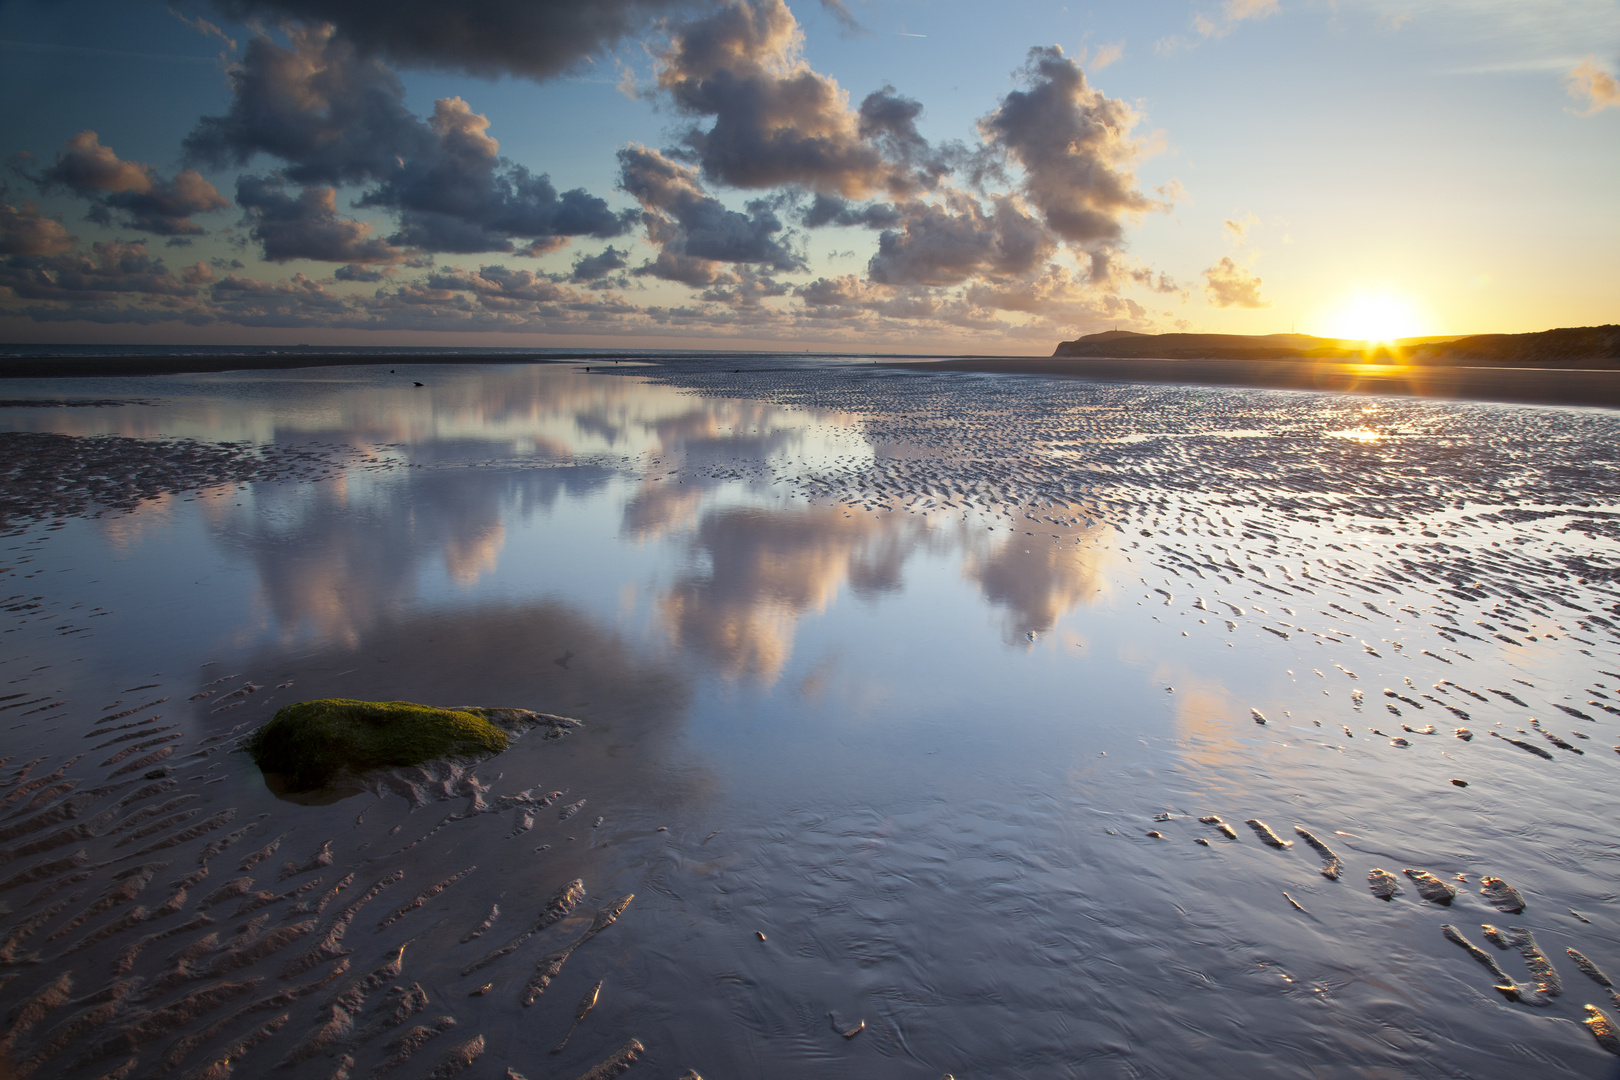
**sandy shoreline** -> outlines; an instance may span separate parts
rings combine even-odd
[[[1258,387],[1490,401],[1533,404],[1620,407],[1620,372],[1570,369],[1471,367],[1397,367],[1304,360],[1171,360],[1083,358],[964,358],[904,366],[932,370],[1059,376],[1095,380]]]
[[[1147,359],[969,356],[939,359],[927,357],[905,358],[890,355],[872,357],[880,365],[922,370],[1058,376],[1093,380],[1310,390],[1549,405],[1620,407],[1620,371],[1553,368],[1462,367],[1399,367],[1311,360]],[[322,367],[439,364],[611,363],[624,360],[667,359],[642,353],[604,354],[462,355],[312,353],[279,355],[187,355],[152,357],[25,357],[0,359],[0,380],[164,375]],[[756,359],[764,353],[717,354],[715,359]]]

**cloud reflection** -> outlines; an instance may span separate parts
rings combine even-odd
[[[1104,545],[1110,531],[1099,526],[1072,537],[1065,537],[1059,542],[1015,534],[998,543],[990,553],[968,555],[965,571],[979,585],[986,600],[1002,610],[1004,639],[1010,644],[1049,632],[1063,615],[1081,603],[1089,600],[1106,586],[1105,567],[1112,549]]]
[[[810,506],[790,509],[725,509],[705,515],[691,544],[707,570],[686,575],[661,597],[659,610],[674,641],[699,651],[727,677],[749,676],[770,684],[790,659],[797,621],[805,614],[826,611],[846,580],[859,592],[872,593],[898,587],[900,568],[927,527],[917,520],[896,521],[892,514],[854,514],[840,507]]]

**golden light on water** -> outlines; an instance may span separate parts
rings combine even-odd
[[[1425,318],[1415,304],[1405,297],[1389,292],[1359,293],[1350,298],[1329,320],[1328,336],[1380,344],[1389,344],[1400,338],[1418,336],[1425,332]]]

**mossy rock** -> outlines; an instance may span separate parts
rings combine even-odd
[[[247,740],[245,748],[263,772],[282,774],[289,790],[306,790],[323,787],[342,774],[417,765],[444,758],[482,758],[504,751],[510,742],[509,730],[519,730],[536,715],[516,709],[435,708],[405,701],[371,702],[348,699],[318,699],[286,706]]]

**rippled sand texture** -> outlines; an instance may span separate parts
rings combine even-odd
[[[28,409],[61,461],[101,462],[113,439],[184,435],[204,448],[147,445],[142,452],[191,464],[127,514],[74,486],[15,494],[1,563],[0,1046],[21,1076],[521,1076],[1026,1077],[1591,1077],[1617,1052],[1620,813],[1620,420],[1601,412],[798,365],[784,358],[720,372],[673,361],[633,376],[412,371],[424,391],[335,388],[277,415],[261,398],[214,405],[234,451],[153,407],[77,410]],[[489,763],[389,774],[344,799],[278,799],[233,746],[286,701],[338,694],[537,709],[583,721],[552,739],[537,730]]]

